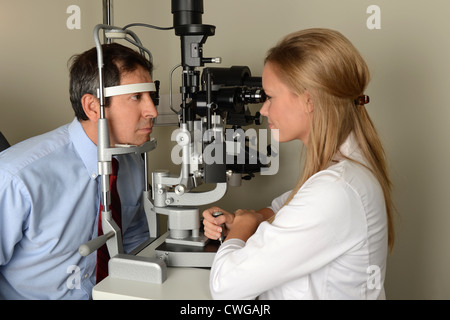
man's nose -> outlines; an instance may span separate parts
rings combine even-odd
[[[143,117],[146,118],[156,118],[158,115],[158,113],[155,105],[154,104],[153,100],[150,95],[151,94],[145,94],[146,98],[145,103],[143,109]]]

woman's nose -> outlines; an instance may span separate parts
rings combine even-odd
[[[267,117],[268,115],[268,101],[266,100],[263,104],[260,110],[260,114],[263,116]]]

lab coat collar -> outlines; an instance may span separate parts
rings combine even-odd
[[[355,152],[356,149],[358,149],[358,144],[355,136],[353,132],[351,132],[348,136],[344,142],[340,147],[339,150],[341,154],[347,157],[350,157],[351,154]]]
[[[344,143],[340,146],[338,154],[336,155],[334,159],[340,161],[344,159],[344,157],[346,157],[365,164],[366,162],[363,156],[354,132],[351,132],[348,136]]]

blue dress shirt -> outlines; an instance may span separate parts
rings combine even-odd
[[[96,253],[83,258],[78,252],[78,246],[97,236],[97,229],[101,187],[97,166],[97,147],[87,136],[79,122],[76,118],[73,122],[45,134],[28,139],[11,147],[0,154],[0,299],[89,299],[96,281]],[[118,188],[122,206],[122,226],[124,249],[128,252],[148,238],[148,227],[141,201],[144,184],[144,164],[140,155],[131,154],[118,157],[119,163]]]

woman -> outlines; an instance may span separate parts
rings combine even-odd
[[[290,34],[268,52],[263,73],[263,87],[268,97],[260,112],[268,118],[269,128],[278,131],[279,142],[301,140],[307,151],[303,172],[293,190],[273,200],[271,207],[260,210],[238,210],[233,214],[216,207],[203,211],[205,232],[209,238],[218,239],[222,231],[228,235],[218,251],[211,270],[210,286],[213,299],[352,299],[385,299],[384,284],[388,248],[392,249],[394,237],[390,183],[383,148],[364,105],[370,101],[364,93],[369,81],[368,67],[354,46],[339,32],[326,29],[309,29]],[[221,216],[212,215],[218,211],[223,212]]]

